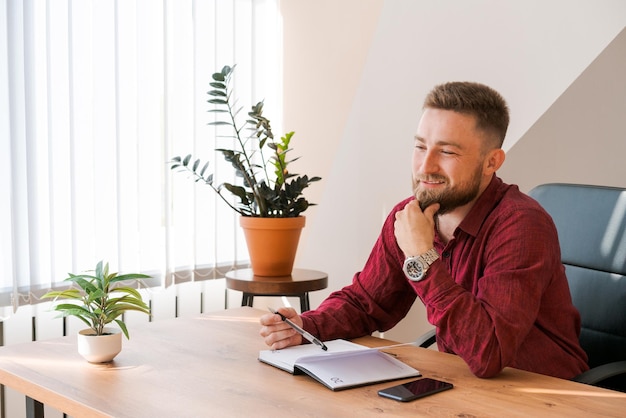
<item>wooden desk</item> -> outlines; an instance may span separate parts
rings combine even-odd
[[[300,298],[301,312],[304,312],[310,309],[309,292],[324,289],[328,286],[328,275],[320,271],[304,269],[294,269],[290,276],[280,276],[276,277],[260,276],[255,276],[251,269],[239,269],[230,271],[225,274],[227,289],[243,291],[242,306],[253,306],[253,302],[254,296],[296,296]]]
[[[154,418],[159,417],[351,417],[467,416],[484,417],[588,417],[592,416],[623,417],[626,410],[626,394],[602,389],[509,368],[496,378],[480,379],[473,376],[461,358],[431,350],[407,346],[393,349],[400,359],[421,371],[423,375],[453,382],[455,389],[409,403],[402,403],[378,397],[377,390],[412,379],[384,383],[336,392],[331,391],[306,375],[294,376],[257,360],[258,351],[266,348],[258,334],[258,318],[265,311],[242,307],[193,318],[159,321],[131,331],[131,341],[124,341],[124,348],[113,363],[106,365],[88,364],[76,352],[76,337],[69,337],[0,348],[0,382],[74,417]],[[367,337],[355,341],[372,346],[386,345],[388,341]]]

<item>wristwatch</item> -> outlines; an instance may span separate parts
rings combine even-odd
[[[436,250],[433,248],[428,251],[418,256],[410,256],[405,259],[403,267],[403,270],[408,279],[416,282],[422,280],[425,276],[431,264],[440,257]]]

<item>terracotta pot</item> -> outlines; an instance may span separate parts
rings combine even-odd
[[[122,348],[122,331],[116,328],[104,328],[105,335],[96,335],[92,329],[85,329],[78,332],[78,353],[82,356],[89,362],[94,363],[103,363],[112,361]]]
[[[251,265],[254,275],[261,276],[290,276],[292,271],[302,228],[305,226],[305,216],[290,218],[240,217],[240,224],[244,231],[249,253]]]

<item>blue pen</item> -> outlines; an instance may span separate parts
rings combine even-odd
[[[319,346],[325,351],[327,351],[327,347],[324,343],[314,336],[291,321],[283,315],[270,307],[268,307],[269,311],[274,314],[278,314],[284,322],[285,322],[290,326],[297,332],[310,342],[315,344]]]

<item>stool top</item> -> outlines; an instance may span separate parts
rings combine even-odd
[[[291,276],[255,276],[250,268],[231,270],[225,274],[226,280],[226,288],[259,295],[278,295],[301,294],[307,292],[324,289],[328,286],[328,274],[320,271],[305,269],[293,269]]]

